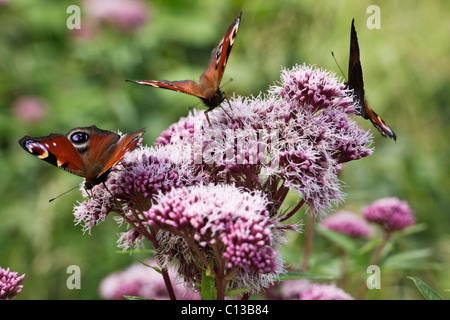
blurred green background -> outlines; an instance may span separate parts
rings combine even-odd
[[[373,299],[422,299],[405,275],[415,275],[424,280],[445,298],[450,296],[450,232],[449,206],[450,176],[449,172],[450,72],[450,1],[372,1],[254,0],[214,1],[122,0],[120,11],[107,1],[0,0],[0,266],[26,274],[23,291],[16,299],[98,299],[98,283],[106,274],[133,263],[139,255],[117,254],[116,244],[118,228],[111,216],[89,234],[82,234],[80,226],[74,226],[72,208],[82,198],[79,192],[72,192],[51,203],[49,199],[77,185],[82,179],[57,169],[25,153],[16,142],[24,135],[41,136],[54,132],[63,134],[75,127],[95,124],[101,128],[128,132],[147,127],[143,142],[151,146],[162,131],[187,113],[190,107],[202,108],[195,97],[128,83],[124,79],[198,79],[209,61],[211,52],[239,11],[243,10],[242,23],[223,78],[224,89],[228,95],[257,95],[279,80],[281,68],[303,62],[340,73],[329,52],[333,51],[342,69],[347,70],[351,18],[355,18],[360,46],[366,93],[372,107],[396,132],[398,140],[383,139],[369,121],[361,120],[361,126],[372,131],[375,137],[373,156],[348,164],[341,176],[346,185],[347,201],[342,207],[355,211],[381,197],[394,196],[407,200],[426,230],[402,239],[397,250],[428,249],[427,262],[413,269],[396,271],[383,278],[382,290],[370,294]],[[74,264],[81,268],[81,290],[68,290],[66,267]],[[65,24],[71,15],[66,9],[74,4],[81,8],[81,30],[69,30]],[[369,5],[379,5],[381,16],[381,28],[371,30],[365,25],[371,14],[366,11]],[[301,261],[302,236],[289,246],[288,262],[294,265]],[[325,252],[330,244],[316,236],[315,255]]]

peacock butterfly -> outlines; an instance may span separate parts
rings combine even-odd
[[[222,39],[219,44],[212,52],[208,66],[201,76],[199,82],[196,82],[191,80],[175,81],[169,81],[163,80],[159,81],[145,80],[125,80],[127,81],[134,82],[138,84],[167,89],[192,95],[201,99],[202,101],[208,108],[205,112],[206,117],[210,126],[212,126],[208,116],[208,113],[221,104],[226,98],[226,96],[224,92],[220,90],[219,86],[225,70],[226,64],[237,34],[241,19],[242,11],[229,27],[225,35]]]
[[[145,129],[126,134],[122,136],[115,132],[99,129],[94,125],[89,127],[80,127],[70,130],[66,135],[60,134],[52,134],[42,137],[35,137],[25,136],[18,141],[22,148],[33,155],[59,168],[86,179],[85,186],[86,189],[91,189],[96,185],[105,182],[113,166],[119,162],[124,156],[129,151],[136,147],[138,140],[145,131]]]
[[[348,71],[348,79],[347,86],[353,90],[354,97],[360,108],[359,114],[365,119],[369,119],[372,123],[385,138],[387,136],[396,140],[396,136],[393,130],[370,108],[365,97],[363,77],[362,69],[360,60],[360,56],[358,40],[354,24],[354,18],[351,26],[350,53]]]

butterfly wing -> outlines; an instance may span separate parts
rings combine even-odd
[[[360,58],[359,46],[356,31],[354,25],[354,20],[353,18],[351,27],[350,48],[350,53],[348,69],[348,81],[347,83],[350,89],[353,89],[354,96],[356,97],[358,103],[361,108],[361,115],[367,120],[367,117],[364,106],[365,95],[362,68]]]
[[[95,126],[88,127],[76,128],[68,132],[66,136],[77,146],[75,146],[83,158],[85,167],[84,169],[86,181],[86,187],[89,188],[99,183],[106,181],[107,176],[111,170],[113,166],[117,164],[123,158],[126,153],[135,147],[140,136],[144,133],[144,129],[121,136],[114,132],[100,129]],[[86,134],[88,138],[87,141],[82,140],[78,143],[73,140],[73,136]]]
[[[82,157],[65,135],[59,134],[51,134],[44,137],[37,137],[33,138],[29,136],[25,136],[19,140],[19,143],[24,150],[37,157],[57,167],[76,175],[85,177],[85,173],[83,163],[84,161]]]
[[[145,129],[141,129],[141,130],[127,134],[121,137],[118,135],[112,139],[106,139],[101,135],[91,134],[91,146],[99,151],[89,156],[93,159],[91,161],[101,167],[101,171],[97,174],[97,178],[109,170],[120,161],[122,160],[126,153],[134,149],[137,145],[139,139],[145,131]]]
[[[353,18],[351,27],[350,48],[350,53],[348,71],[348,80],[347,84],[350,89],[353,89],[353,93],[360,108],[359,112],[362,117],[366,119],[370,119],[372,123],[385,138],[387,136],[396,140],[396,136],[394,132],[368,105],[368,103],[365,97],[363,77],[358,40],[356,31],[354,25],[354,20]]]
[[[221,82],[230,53],[236,38],[240,23],[242,14],[242,10],[238,16],[229,27],[225,35],[221,40],[219,44],[212,52],[209,64],[207,68],[201,76],[200,79],[200,85],[204,92],[204,96],[208,97],[216,93],[219,89],[220,82]]]
[[[66,135],[58,134],[50,134],[49,136],[33,138],[29,136],[25,136],[19,140],[19,144],[28,152],[39,158],[75,175],[86,178],[86,188],[90,189],[95,185],[106,180],[106,178],[112,167],[120,161],[126,153],[135,147],[138,139],[144,133],[144,129],[126,135],[122,137],[118,134],[114,132],[100,129],[95,126],[89,127],[81,127],[70,130]]]
[[[190,80],[178,81],[169,81],[163,80],[159,81],[153,80],[125,80],[131,82],[143,85],[166,89],[196,96],[200,98],[204,98],[201,91],[198,88],[199,85],[194,81]]]
[[[241,19],[242,11],[234,21],[229,28],[217,47],[212,52],[210,61],[206,69],[201,76],[198,83],[191,80],[175,81],[136,80],[126,80],[138,84],[167,89],[192,95],[199,98],[211,109],[219,105],[223,100],[223,96],[219,89],[219,87],[231,49],[234,43]]]

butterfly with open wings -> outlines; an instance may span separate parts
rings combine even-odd
[[[362,68],[360,60],[360,56],[358,40],[354,24],[354,18],[351,26],[350,53],[348,71],[348,79],[347,86],[351,89],[353,89],[353,95],[360,108],[359,114],[365,119],[369,119],[382,135],[384,137],[388,136],[396,141],[396,136],[393,130],[369,107],[365,97],[363,77]]]
[[[25,136],[18,141],[22,148],[31,154],[59,168],[86,179],[85,186],[86,189],[91,189],[96,185],[105,182],[113,166],[117,164],[125,155],[128,152],[136,147],[139,139],[145,130],[143,129],[122,136],[114,132],[100,129],[94,125],[89,127],[80,127],[70,130],[66,135],[60,134],[52,134],[42,137],[35,137]]]
[[[224,92],[220,90],[219,86],[222,79],[229,55],[236,38],[241,19],[242,12],[240,12],[238,17],[232,23],[217,47],[212,52],[210,61],[207,68],[200,77],[199,83],[191,80],[175,81],[169,81],[163,80],[159,81],[145,80],[125,80],[127,81],[134,82],[138,84],[167,89],[192,95],[201,99],[208,108],[205,112],[206,117],[210,126],[211,124],[208,113],[221,104],[227,98]]]

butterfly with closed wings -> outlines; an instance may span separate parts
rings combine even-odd
[[[154,87],[167,89],[192,95],[201,99],[208,108],[205,112],[206,117],[209,124],[211,126],[208,113],[221,104],[227,98],[224,92],[220,90],[220,83],[222,79],[228,58],[236,38],[241,19],[242,12],[240,12],[238,17],[232,23],[217,47],[212,52],[210,61],[207,68],[200,77],[199,83],[192,80],[174,81],[169,81],[163,80],[159,81],[147,80],[125,80],[135,83]]]
[[[354,18],[351,26],[350,53],[348,71],[348,79],[347,86],[354,91],[353,92],[354,97],[360,108],[359,114],[365,119],[369,119],[382,135],[384,137],[388,136],[396,141],[396,136],[393,130],[369,107],[365,97],[363,77],[362,68],[360,60],[360,56],[358,40],[354,24]]]
[[[73,174],[85,178],[85,188],[89,190],[93,188],[96,184],[104,183],[113,166],[117,164],[126,154],[137,146],[138,140],[144,132],[144,129],[134,132],[126,134],[122,136],[114,132],[100,129],[94,125],[89,127],[80,127],[70,130],[66,135],[60,134],[52,134],[42,137],[35,137],[25,136],[18,141],[22,148],[31,154],[55,166]]]

